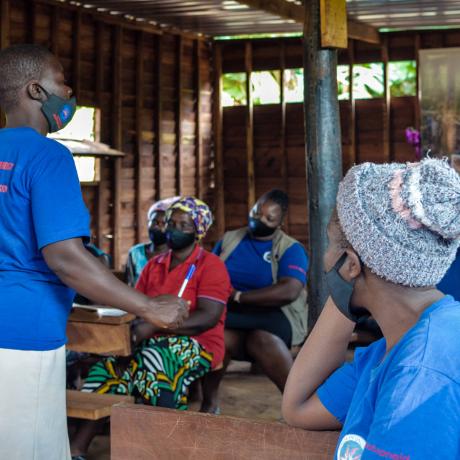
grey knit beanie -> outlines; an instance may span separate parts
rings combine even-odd
[[[351,168],[339,186],[337,198],[337,211],[341,227],[347,239],[356,251],[365,265],[375,274],[391,282],[411,287],[434,286],[439,282],[454,260],[460,241],[460,176],[448,164],[446,160],[426,159],[419,163],[401,164],[381,164],[366,163]]]

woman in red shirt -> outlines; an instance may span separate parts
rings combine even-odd
[[[142,321],[137,322],[132,334],[136,347],[127,368],[121,370],[121,360],[113,357],[100,361],[91,369],[81,391],[117,394],[134,394],[147,404],[186,410],[188,389],[191,383],[222,363],[225,351],[224,340],[224,323],[227,300],[231,292],[230,280],[224,264],[217,256],[204,250],[199,244],[212,223],[212,213],[205,203],[193,197],[184,197],[169,207],[166,216],[166,237],[170,250],[151,259],[141,273],[136,289],[151,297],[167,294],[178,295],[191,266],[196,268],[181,296],[189,302],[189,316],[180,328],[159,330]],[[95,430],[89,428],[90,421],[86,427],[79,430],[71,445],[72,455],[76,458],[83,458]]]

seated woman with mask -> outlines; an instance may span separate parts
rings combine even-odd
[[[234,290],[229,305],[226,323],[225,338],[227,354],[226,365],[230,359],[248,359],[258,364],[282,392],[292,363],[290,347],[302,343],[306,335],[307,312],[305,287],[308,267],[308,258],[302,245],[281,230],[283,219],[288,209],[288,196],[280,190],[272,190],[260,197],[250,213],[248,227],[226,233],[214,250],[226,264]],[[218,387],[225,370],[212,373],[203,380],[203,397],[202,412],[218,412]]]
[[[165,214],[170,205],[176,201],[181,197],[177,197],[168,198],[158,201],[152,205],[148,211],[147,216],[148,232],[150,241],[146,243],[140,243],[134,246],[129,250],[125,273],[125,280],[129,286],[134,287],[143,269],[149,260],[154,256],[167,251],[165,232]]]
[[[224,263],[216,256],[204,250],[199,244],[212,223],[212,213],[205,203],[193,197],[184,197],[175,202],[166,213],[166,235],[169,251],[154,257],[146,264],[135,288],[148,296],[155,297],[166,293],[181,296],[190,303],[190,315],[178,330],[156,330],[148,324],[142,321],[137,324],[133,332],[133,340],[136,345],[133,356],[124,368],[122,360],[111,357],[99,362],[91,370],[81,391],[117,394],[134,394],[146,404],[179,409],[187,409],[188,389],[191,383],[222,363],[225,351],[224,340],[224,321],[227,300],[231,292],[230,281]],[[85,422],[71,443],[72,454],[77,457],[84,455],[97,428],[97,422]],[[183,289],[186,276],[188,280]]]
[[[298,356],[289,376],[283,399],[283,416],[289,424],[311,430],[342,429],[335,458],[373,459],[392,458],[399,459],[460,458],[460,303],[435,288],[456,256],[460,234],[460,177],[444,160],[427,159],[419,163],[379,165],[368,163],[351,168],[339,187],[336,210],[328,226],[329,245],[323,261],[331,298],[327,301],[315,326]],[[343,364],[347,347],[356,319],[356,309],[359,305],[370,312],[382,330],[384,337],[365,348],[357,349],[352,363]]]

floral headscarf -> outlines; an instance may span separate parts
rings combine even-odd
[[[211,226],[213,222],[212,212],[206,203],[194,197],[188,196],[186,197],[182,197],[170,206],[166,212],[166,219],[168,220],[174,210],[179,210],[190,214],[194,223],[196,229],[197,239],[200,240],[204,237]]]
[[[166,198],[158,201],[152,204],[147,213],[147,220],[149,224],[149,226],[151,222],[155,213],[160,211],[161,212],[166,212],[166,211],[170,206],[172,204],[181,198],[179,197],[181,196],[176,196],[174,197]]]

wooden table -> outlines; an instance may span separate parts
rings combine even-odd
[[[74,351],[103,355],[110,355],[127,356],[131,355],[130,323],[135,317],[134,315],[127,313],[122,316],[99,316],[97,312],[76,307],[71,312],[67,326],[67,335],[68,339],[67,348]]]

